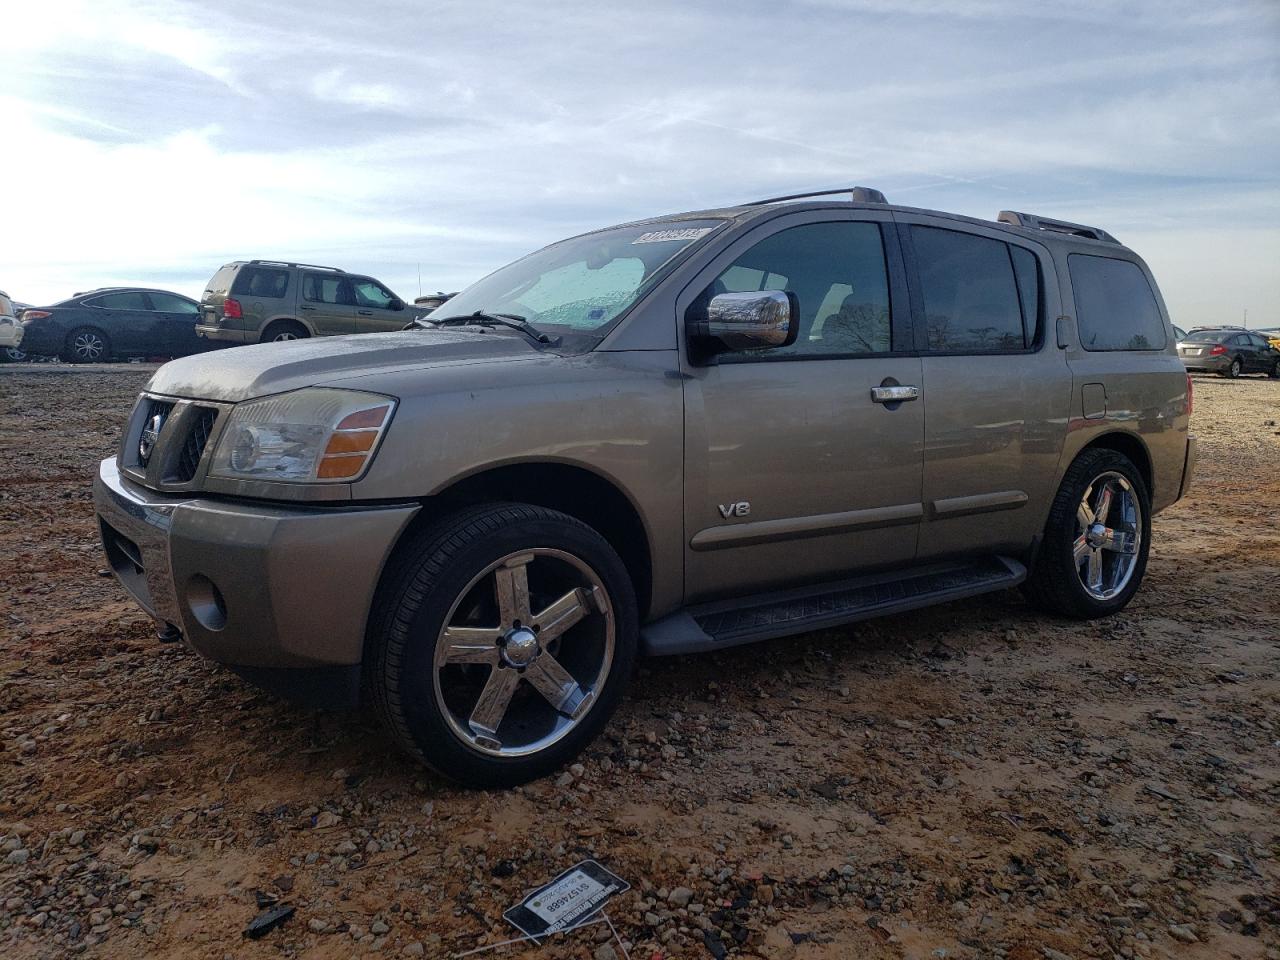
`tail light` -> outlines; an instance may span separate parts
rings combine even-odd
[[[1209,352],[1209,356],[1219,356],[1227,353],[1227,349],[1225,345],[1218,344],[1211,348]]]
[[[1186,376],[1186,412],[1189,417],[1192,414],[1194,405],[1194,396],[1193,381],[1189,372]]]
[[[237,319],[241,319],[243,316],[242,308],[238,300],[231,298],[226,298],[222,305],[222,314],[224,318]]]
[[[45,318],[51,316],[51,312],[47,311],[32,309],[27,309],[21,312],[20,321],[24,323],[33,320]]]

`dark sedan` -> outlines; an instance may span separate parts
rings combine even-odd
[[[190,298],[167,291],[142,288],[97,288],[51,306],[27,308],[21,315],[24,332],[22,347],[26,353],[61,357],[68,362],[85,363],[132,357],[177,357],[207,351],[214,345],[197,337],[194,330],[199,311],[198,303]]]
[[[1280,377],[1280,352],[1273,348],[1267,339],[1255,332],[1233,327],[1206,327],[1193,330],[1177,342],[1177,351],[1187,371],[1216,373],[1229,378],[1235,378],[1247,373],[1262,373],[1272,377]]]

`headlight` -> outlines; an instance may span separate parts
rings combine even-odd
[[[309,388],[235,405],[216,448],[209,475],[226,478],[300,482],[347,482],[359,476],[372,460],[395,407],[395,400],[386,396],[341,389]]]

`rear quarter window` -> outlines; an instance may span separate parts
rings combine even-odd
[[[1166,343],[1165,325],[1146,274],[1133,262],[1114,258],[1071,253],[1068,263],[1082,345],[1090,351],[1162,350]]]
[[[289,271],[281,269],[247,266],[241,269],[234,282],[231,293],[238,296],[279,299],[284,297],[288,289]]]

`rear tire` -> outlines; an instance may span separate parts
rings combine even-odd
[[[1223,374],[1227,379],[1235,379],[1239,378],[1243,370],[1243,364],[1239,357],[1233,359],[1229,367]]]
[[[4,359],[8,362],[25,362],[30,358],[27,353],[16,347],[8,347],[3,350]]]
[[[67,335],[61,356],[64,361],[77,364],[109,361],[112,357],[109,337],[98,328],[86,326],[74,329]]]
[[[638,616],[631,579],[616,552],[596,531],[564,513],[526,504],[502,503],[465,508],[440,519],[401,548],[383,576],[370,618],[365,657],[367,687],[378,712],[402,746],[436,772],[467,785],[487,788],[508,787],[547,775],[575,757],[604,727],[620,700],[634,663],[638,638]]]
[[[1140,586],[1148,559],[1150,543],[1150,496],[1140,472],[1126,456],[1110,449],[1097,448],[1084,451],[1068,468],[1052,504],[1041,548],[1023,590],[1033,604],[1047,611],[1076,619],[1092,619],[1114,614],[1126,606]],[[1097,507],[1105,487],[1113,491],[1100,512]]]
[[[306,327],[296,321],[288,320],[282,320],[270,323],[261,336],[260,342],[281,342],[309,338],[310,334]]]

